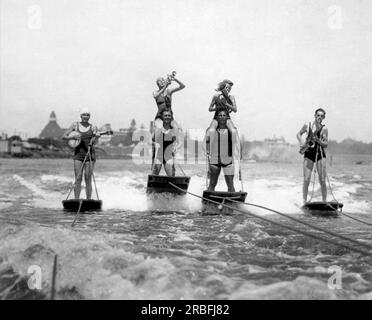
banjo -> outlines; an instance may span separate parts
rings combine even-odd
[[[80,133],[76,131],[72,131],[67,137],[69,138],[68,143],[70,147],[75,148],[81,143],[81,135]],[[113,131],[109,130],[105,131],[100,131],[96,133],[93,137],[93,138],[98,137],[102,135],[113,135]],[[73,138],[75,139],[70,139]]]

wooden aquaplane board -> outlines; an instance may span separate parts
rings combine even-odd
[[[189,184],[191,178],[187,176],[166,176],[148,175],[147,189],[147,193],[170,193],[180,195],[185,195],[185,192],[182,191],[169,184],[172,183],[183,190],[187,192]]]
[[[203,201],[202,199],[203,207],[203,212],[209,214],[232,213],[234,209],[227,208],[222,205],[224,204],[233,207],[237,205],[235,202],[236,201],[244,203],[246,198],[247,194],[246,192],[232,192],[216,191],[212,191],[205,190],[203,193]],[[216,204],[206,200],[205,199],[211,200],[220,203],[220,205]],[[233,200],[234,202],[230,201]]]
[[[343,204],[339,202],[334,201],[328,202],[323,202],[320,201],[316,202],[307,202],[302,208],[308,212],[313,214],[326,215],[336,215],[338,214],[338,210],[340,210],[343,208]]]
[[[82,212],[97,211],[102,209],[102,202],[101,200],[85,199],[72,199],[68,200],[63,200],[62,202],[64,209],[64,210],[69,211],[75,212],[79,211],[80,201],[82,201],[82,206],[81,204],[80,212]]]

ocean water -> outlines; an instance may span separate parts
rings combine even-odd
[[[67,159],[0,159],[0,299],[49,299],[54,255],[58,255],[55,299],[372,299],[372,276],[371,257],[300,234],[236,211],[229,215],[205,215],[201,213],[201,200],[190,195],[182,197],[148,196],[145,191],[149,166],[143,165],[138,166],[127,160],[98,160],[95,171],[98,193],[103,202],[103,212],[80,215],[76,225],[71,227],[75,215],[63,212],[61,201],[65,199],[74,179],[72,161]],[[300,220],[372,245],[372,227],[342,216],[335,218],[317,217],[301,212],[302,173],[301,158],[290,163],[243,163],[243,185],[248,194],[246,202],[262,205],[288,214]],[[344,212],[365,221],[372,222],[372,177],[370,157],[334,156],[328,170],[334,196],[344,203]],[[275,221],[340,242],[347,242],[311,229],[268,211],[244,205],[244,210]],[[189,191],[201,196],[205,186],[205,164],[183,166],[184,170],[191,178]],[[30,266],[38,266],[41,271],[41,289],[29,287]],[[335,273],[331,270],[340,270],[336,286],[329,285]],[[319,189],[316,183],[313,198],[319,199]],[[217,189],[226,190],[222,177]],[[351,245],[362,250],[356,243]]]

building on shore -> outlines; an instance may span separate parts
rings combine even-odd
[[[52,111],[50,115],[48,124],[46,125],[39,135],[39,138],[43,139],[47,138],[56,139],[60,139],[64,133],[67,129],[62,128],[58,125],[56,115],[54,111]]]

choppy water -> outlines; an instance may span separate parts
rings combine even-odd
[[[202,215],[200,200],[188,195],[182,198],[162,197],[148,197],[145,192],[148,166],[137,166],[127,160],[99,160],[95,171],[99,196],[103,201],[104,211],[95,214],[81,215],[75,228],[70,227],[75,215],[62,212],[61,203],[73,181],[72,161],[51,159],[0,159],[0,297],[4,299],[33,298],[49,298],[54,254],[58,255],[56,298],[61,299],[337,299],[372,298],[372,275],[371,258],[286,230],[237,212],[231,215]],[[300,162],[292,163],[243,163],[244,190],[248,192],[247,201],[263,205],[287,213],[302,220],[372,245],[371,227],[343,217],[329,219],[311,216],[301,212],[302,167]],[[345,204],[344,212],[368,221],[372,221],[372,176],[369,157],[362,165],[356,165],[353,158],[334,157],[329,173],[335,197]],[[200,195],[205,187],[204,165],[185,166],[185,171],[192,176],[189,190]],[[30,265],[39,265],[42,271],[42,290],[29,290],[27,284],[27,271]],[[327,286],[331,274],[327,272],[330,266],[340,267],[342,272],[342,288],[333,290]],[[246,207],[251,212],[307,231],[311,230],[263,210]],[[219,188],[225,190],[222,179]],[[320,193],[316,185],[316,197]]]

